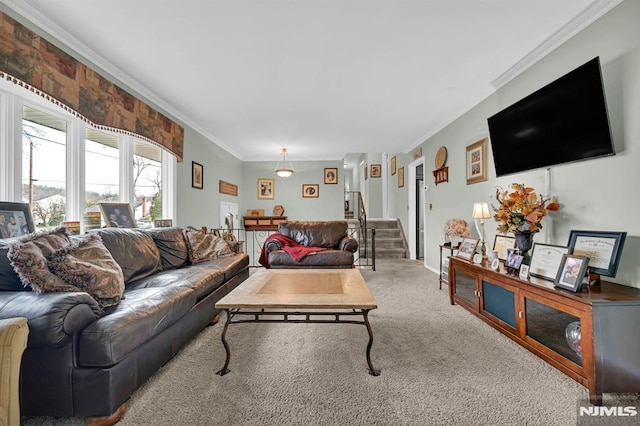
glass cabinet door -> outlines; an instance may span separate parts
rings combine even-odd
[[[455,294],[466,302],[474,306],[478,305],[477,304],[476,289],[476,278],[462,270],[454,269],[455,289]]]
[[[540,303],[533,299],[525,297],[526,336],[532,339],[573,362],[579,366],[582,366],[582,347],[581,324],[580,318],[545,304]]]
[[[483,313],[487,313],[498,319],[507,325],[515,332],[516,326],[516,302],[514,290],[485,280],[482,280],[482,307]]]

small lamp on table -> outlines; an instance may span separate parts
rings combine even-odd
[[[475,202],[473,207],[472,218],[475,219],[480,219],[480,228],[478,232],[481,236],[481,251],[483,259],[487,259],[486,250],[485,238],[484,223],[484,219],[491,218],[492,216],[487,202]],[[477,221],[476,226],[477,228]]]

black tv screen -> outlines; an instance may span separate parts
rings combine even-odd
[[[599,56],[590,61],[489,118],[488,125],[497,177],[513,173],[570,162],[605,156],[614,155],[615,151],[611,136],[600,65]]]

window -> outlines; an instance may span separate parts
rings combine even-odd
[[[162,217],[162,152],[160,148],[152,144],[139,142],[134,142],[133,169],[133,178],[135,199],[134,204],[134,213],[139,227],[151,226],[153,219],[158,219]]]
[[[29,107],[23,106],[22,151],[22,200],[30,204],[34,222],[37,228],[47,228],[59,225],[65,219],[66,209],[66,122],[51,115]]]
[[[85,201],[86,207],[90,207],[102,202],[119,202],[119,139],[114,136],[88,128],[86,131],[85,152]]]

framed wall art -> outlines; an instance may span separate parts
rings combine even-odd
[[[303,184],[302,187],[302,194],[303,198],[318,198],[319,196],[319,185],[317,184]]]
[[[581,255],[589,258],[589,267],[592,273],[598,274],[611,277],[615,277],[624,243],[626,236],[626,232],[587,231],[571,230],[568,243],[569,252],[574,255]]]
[[[133,210],[130,204],[126,203],[100,203],[100,208],[107,227],[128,228],[135,228],[136,224]]]
[[[338,169],[336,168],[324,168],[324,184],[337,184],[338,182]]]
[[[400,167],[398,170],[398,187],[400,188],[404,187],[404,167]]]
[[[0,202],[0,239],[25,235],[35,232],[35,228],[31,212],[28,203],[6,202]]]
[[[487,160],[487,138],[484,138],[466,147],[466,169],[467,185],[485,181],[488,181]]]
[[[394,155],[391,159],[390,163],[391,173],[392,176],[396,174],[397,170],[396,169],[396,156]]]
[[[203,165],[194,161],[192,161],[192,187],[195,188],[199,189],[203,189]]]
[[[371,177],[373,178],[377,178],[381,177],[381,165],[379,164],[372,164],[371,167]]]
[[[258,178],[257,183],[257,198],[265,200],[273,200],[275,192],[275,179],[271,178]]]

